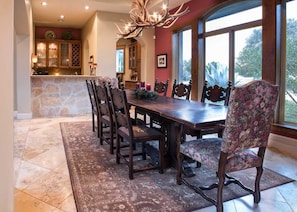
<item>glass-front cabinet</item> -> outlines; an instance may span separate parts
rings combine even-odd
[[[60,46],[60,66],[63,67],[68,67],[69,65],[69,44],[67,43],[61,43]]]
[[[36,43],[36,54],[38,59],[37,62],[38,67],[46,67],[47,65],[47,44],[46,42],[38,41]]]
[[[80,69],[81,67],[81,41],[71,41],[59,40],[55,40],[39,39],[41,40],[36,40],[36,53],[38,60],[37,65],[41,68],[69,68]]]
[[[52,42],[50,43],[48,43],[48,67],[58,67],[58,43]]]

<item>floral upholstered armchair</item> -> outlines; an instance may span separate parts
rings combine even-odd
[[[184,183],[192,188],[206,199],[216,205],[218,211],[223,211],[223,207],[222,192],[224,184],[228,184],[231,182],[235,182],[243,188],[253,194],[255,203],[260,202],[260,180],[263,170],[263,160],[274,116],[274,111],[278,97],[278,87],[263,80],[255,80],[243,86],[233,88],[230,97],[223,138],[208,138],[195,140],[177,144],[178,165],[177,180],[177,184]],[[196,186],[190,185],[188,181],[182,176],[182,163],[185,155],[200,163],[207,166],[217,172],[218,182],[208,187],[202,186]],[[257,171],[253,190],[245,186],[235,179],[227,175],[228,173],[245,169],[255,167]],[[216,200],[208,196],[203,192],[206,188],[210,189],[214,188],[218,188]],[[226,177],[229,182],[225,181]]]

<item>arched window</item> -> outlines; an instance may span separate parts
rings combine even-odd
[[[204,79],[208,81],[211,84],[218,84],[222,86],[227,86],[228,81],[230,80],[236,85],[244,84],[254,79],[261,79],[262,73],[262,11],[261,0],[257,1],[239,1],[216,8],[206,15],[200,26],[200,32],[198,35],[199,42],[205,44],[200,46],[203,50],[204,53],[202,63],[199,64],[199,71],[204,71]]]

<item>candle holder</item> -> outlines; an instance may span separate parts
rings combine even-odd
[[[90,75],[96,75],[96,71],[97,63],[94,63],[94,61],[93,56],[90,56],[89,67],[90,65]]]

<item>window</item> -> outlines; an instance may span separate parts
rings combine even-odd
[[[123,73],[125,72],[124,69],[125,66],[124,65],[125,53],[124,55],[125,47],[117,47],[116,54],[116,72],[119,73]]]
[[[173,61],[174,77],[178,82],[182,82],[187,83],[191,78],[191,67],[192,41],[192,30],[190,29],[184,29],[184,30],[174,33],[173,38],[173,58],[175,58]]]
[[[283,75],[285,84],[282,91],[281,90],[282,95],[280,96],[281,106],[283,109],[284,113],[281,113],[280,121],[289,124],[297,125],[297,13],[296,15],[297,7],[297,0],[293,1],[287,1],[286,6],[286,39],[284,39],[286,50],[286,57],[284,58],[285,62],[285,70],[282,70]]]
[[[204,22],[205,32],[199,35],[199,39],[204,39],[205,47],[204,52],[205,54],[204,65],[199,66],[199,70],[205,70],[205,79],[211,85],[217,84],[226,87],[230,79],[235,85],[244,84],[254,79],[261,79],[262,61],[262,29],[261,25],[262,9],[260,1],[242,1],[230,4],[216,11],[207,17]]]

